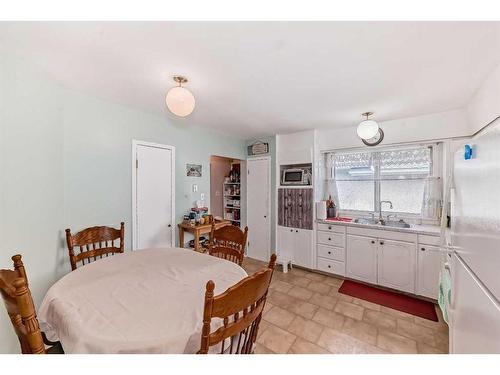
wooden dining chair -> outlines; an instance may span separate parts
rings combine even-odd
[[[247,277],[228,289],[220,295],[214,296],[215,283],[210,279],[206,285],[202,334],[201,339],[201,347],[197,354],[207,354],[210,348],[220,345],[220,351],[215,347],[220,354],[253,354],[259,326],[274,268],[277,255],[273,254],[267,268]],[[222,320],[220,327],[211,333],[212,319]]]
[[[215,226],[213,223],[210,235],[210,243],[208,253],[211,255],[231,261],[241,266],[243,262],[248,233],[248,227],[245,227],[244,232],[238,227],[232,225],[228,225],[215,230]]]
[[[6,269],[0,270],[0,293],[4,302],[12,324],[20,342],[21,350],[23,354],[63,354],[62,345],[58,342],[52,342],[46,339],[45,335],[41,332],[37,318],[35,309],[30,290],[29,291],[28,282],[24,266],[20,255],[15,255],[11,258],[14,263],[14,270]],[[49,348],[45,348],[45,344],[49,346]]]
[[[120,229],[104,226],[96,226],[85,229],[73,235],[70,229],[66,229],[66,238],[72,270],[76,270],[79,261],[83,265],[90,263],[93,260],[101,259],[105,256],[113,255],[117,253],[124,253],[124,222],[121,222]],[[79,253],[75,255],[75,247],[79,247]],[[116,240],[119,240],[119,247],[115,246]]]

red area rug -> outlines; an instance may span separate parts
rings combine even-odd
[[[381,305],[387,307],[404,312],[433,321],[439,321],[433,303],[402,294],[380,289],[363,284],[348,280],[344,280],[338,292]]]

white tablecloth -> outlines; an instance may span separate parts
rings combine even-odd
[[[204,300],[205,286],[208,280],[213,279],[216,285],[215,294],[221,293],[248,275],[242,268],[231,262],[185,249],[175,248],[137,250],[101,259],[70,272],[51,287],[44,299],[38,313],[41,326],[49,339],[60,340],[66,353],[192,353],[199,350]]]

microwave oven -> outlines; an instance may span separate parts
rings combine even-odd
[[[307,170],[299,168],[293,168],[291,169],[287,169],[283,171],[281,185],[310,185],[310,174]]]

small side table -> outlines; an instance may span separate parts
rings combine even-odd
[[[200,245],[199,238],[200,240],[201,235],[205,234],[209,234],[211,232],[212,224],[195,225],[191,225],[187,223],[178,223],[179,235],[179,241],[180,247],[184,247],[184,233],[187,232],[192,233],[194,237],[194,250],[200,252],[204,252]],[[228,220],[215,221],[215,230],[220,228],[231,224],[232,223]]]

